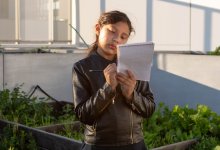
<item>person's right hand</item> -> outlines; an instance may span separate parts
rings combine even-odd
[[[104,75],[107,83],[111,86],[112,90],[116,90],[116,88],[118,84],[116,77],[117,73],[117,68],[115,63],[111,63],[113,64],[109,64],[104,70]]]

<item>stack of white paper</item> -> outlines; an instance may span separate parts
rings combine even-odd
[[[137,80],[148,81],[150,80],[151,69],[153,57],[154,49],[154,43],[150,42],[146,42],[144,43],[140,43],[130,44],[120,45],[117,54],[118,63],[117,66],[117,71],[119,72],[126,73],[126,70],[129,70],[133,72]]]

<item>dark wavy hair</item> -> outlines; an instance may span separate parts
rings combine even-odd
[[[132,25],[130,20],[126,14],[120,11],[118,11],[114,10],[114,11],[105,12],[101,14],[98,20],[98,23],[100,27],[104,27],[102,26],[109,24],[114,24],[118,22],[122,22],[127,23],[127,24],[129,28],[130,33],[128,34],[130,35],[131,32],[134,32],[134,29]],[[88,56],[91,55],[92,52],[97,50],[98,46],[98,37],[99,39],[98,35],[96,35],[96,39],[95,41],[88,50],[89,50],[88,52]]]

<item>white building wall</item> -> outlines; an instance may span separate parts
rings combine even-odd
[[[23,84],[22,88],[25,92],[29,93],[33,90],[36,85],[38,85],[45,91],[54,98],[60,101],[67,101],[72,102],[72,67],[74,62],[85,57],[85,53],[81,54],[82,53],[72,54],[71,53],[65,54],[50,54],[38,53],[34,54],[30,53],[26,53],[22,54],[22,53],[15,54],[4,54],[4,72],[2,71],[0,75],[0,79],[4,76],[4,84],[5,82],[4,88],[12,89],[16,86]],[[36,91],[35,96],[42,97],[48,97],[41,92]],[[0,86],[0,90],[2,90],[2,84],[1,83],[3,80],[0,80],[1,87]],[[0,66],[0,71],[3,69],[1,64]],[[0,57],[0,62],[2,59]]]
[[[181,50],[189,50],[190,42],[189,38],[190,34],[190,5],[189,0],[185,0],[184,4],[177,1],[173,2],[174,1],[161,1],[155,0],[153,4],[153,24],[152,22],[153,30],[153,40],[155,43],[155,49],[162,51],[165,50],[174,50],[172,51]]]
[[[161,51],[200,51],[205,52],[214,50],[218,46],[220,45],[220,0],[146,0],[141,0],[137,1],[131,0],[113,0],[109,1],[105,0],[95,0],[91,1],[85,0],[75,0],[79,2],[79,12],[80,12],[78,17],[80,21],[79,25],[81,34],[84,38],[87,43],[91,44],[94,40],[94,26],[98,18],[100,13],[103,11],[116,10],[114,9],[120,10],[124,12],[128,15],[131,20],[136,31],[136,35],[132,36],[129,42],[130,43],[149,41],[153,41],[155,44],[155,49]]]
[[[191,40],[192,46],[191,44],[191,49],[194,50],[208,51],[213,50],[218,46],[220,46],[220,30],[219,25],[220,27],[220,1],[218,0],[192,0],[191,9]]]
[[[157,53],[154,58],[153,68],[152,69],[150,85],[154,94],[156,103],[163,102],[171,108],[176,105],[184,106],[187,105],[194,108],[199,104],[207,105],[209,107],[215,112],[220,113],[219,104],[220,106],[220,79],[219,81],[220,65],[219,67],[220,61],[219,56],[198,55],[178,54],[161,53]]]
[[[151,74],[150,86],[154,94],[156,103],[163,102],[168,106],[172,107],[175,105],[194,107],[198,104],[203,104],[209,106],[214,111],[220,114],[219,105],[220,107],[220,82],[219,78],[220,70],[220,61],[219,56],[195,55],[160,53],[155,53],[153,61],[153,66]],[[3,81],[3,72],[4,74],[4,88],[8,88],[10,89],[20,84],[24,83],[22,90],[30,94],[30,93],[37,84],[50,95],[58,100],[72,102],[72,67],[75,62],[85,57],[85,53],[68,53],[64,54],[42,53],[6,53],[4,56],[4,73],[3,70],[2,65],[0,65],[0,90],[2,89]],[[34,95],[40,97],[47,97],[42,93],[38,89]],[[0,54],[0,60],[2,63],[2,54]]]
[[[95,24],[98,17],[100,13],[100,11],[99,7],[100,3],[99,0],[91,0],[93,1],[87,0],[79,0],[79,21],[78,19],[79,23],[77,28],[81,35],[85,40],[88,44],[90,44],[94,42],[95,38]],[[80,37],[78,36],[77,36],[78,38]],[[80,42],[82,42],[81,39]]]

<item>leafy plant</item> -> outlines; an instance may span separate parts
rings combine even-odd
[[[179,105],[174,106],[172,110],[171,110],[161,102],[158,107],[158,108],[150,119],[144,121],[144,130],[145,142],[149,148],[153,148],[174,143],[195,138],[200,139],[198,146],[198,148],[200,143],[204,147],[209,147],[210,142],[205,141],[212,141],[213,146],[217,146],[216,143],[220,144],[220,117],[214,112],[210,110],[207,106],[203,105],[198,105],[196,109],[189,108],[188,106],[183,107],[177,106]],[[214,140],[212,140],[215,139],[215,143]]]
[[[67,104],[63,106],[62,109],[62,115],[58,116],[57,120],[59,121],[57,122],[63,123],[72,122],[76,120],[73,109],[73,106],[69,104]]]
[[[26,133],[26,132],[22,130],[18,130],[17,126],[11,126],[9,125],[4,128],[1,136],[0,137],[0,149],[3,150],[9,149],[10,150],[25,150],[23,149],[37,150],[37,145],[34,138],[33,137],[30,133]]]
[[[219,143],[220,145],[219,140],[219,139],[215,137],[212,137],[202,136],[202,138],[201,138],[199,143],[192,147],[191,150],[204,150],[208,149],[206,150],[211,150],[215,148],[215,146],[216,148]]]
[[[170,109],[162,103],[160,103],[151,118],[144,120],[143,127],[144,136],[145,142],[150,149],[161,146],[178,142],[195,138],[199,139],[199,143],[192,147],[191,146],[191,150],[210,149],[217,149],[220,144],[220,116],[218,115],[205,105],[198,105],[196,109],[189,108],[188,106],[181,107],[177,105]],[[11,91],[7,89],[0,91],[0,118],[6,119],[12,121],[21,123],[33,127],[59,123],[68,123],[72,122],[76,120],[73,111],[72,105],[68,104],[63,106],[59,113],[56,109],[56,114],[57,115],[52,114],[55,112],[51,106],[36,97],[29,98],[26,93],[21,90],[21,86],[15,88]],[[23,143],[27,141],[26,137],[27,137],[26,133],[22,132],[18,134],[23,136],[21,139],[17,139],[16,133],[15,135],[14,130],[5,133],[6,137],[1,137],[0,145],[4,143],[3,145],[7,145],[7,149],[17,149],[14,147],[18,142]],[[83,140],[83,127],[80,128],[80,130],[73,130],[71,126],[65,126],[63,131],[56,133],[61,135],[79,140]],[[28,141],[31,143],[35,146],[35,143]],[[11,141],[12,143],[8,142]]]
[[[5,89],[2,91],[0,91],[0,112],[1,118],[11,121],[17,122],[25,125],[32,126],[37,126],[41,125],[48,124],[54,121],[56,119],[50,114],[52,113],[52,109],[47,103],[43,103],[39,101],[36,97],[30,98],[28,96],[25,92],[21,90],[21,86],[17,86],[13,90]]]
[[[41,98],[33,97],[31,98],[21,89],[22,85],[20,85],[11,90],[7,89],[0,91],[0,118],[19,123],[32,127],[41,126],[58,123],[63,122],[71,122],[75,120],[75,118],[73,110],[73,106],[69,104],[64,105],[60,111],[61,112],[57,112],[57,111],[49,102],[48,103],[46,98]]]
[[[220,46],[216,47],[215,51],[209,52],[207,53],[210,55],[220,55]]]
[[[64,129],[58,132],[57,134],[70,138],[72,138],[76,140],[80,140],[82,141],[84,137],[83,133],[84,129],[84,128],[81,124],[78,130],[74,129],[73,126],[74,125],[66,124],[68,125],[64,125]]]
[[[55,124],[61,122],[73,122],[75,119],[72,108],[73,107],[69,104],[63,106],[60,112],[55,114],[56,110],[48,103],[47,104],[47,99],[43,98],[39,98],[35,97],[31,98],[23,91],[21,89],[22,85],[20,85],[11,90],[7,89],[0,91],[0,119],[3,119],[23,124],[28,126],[35,127],[43,126],[51,124]],[[24,131],[16,130],[15,129],[10,127],[10,128],[1,129],[0,131],[4,130],[3,136],[1,136],[0,143],[1,146],[0,149],[33,149],[34,148],[28,148],[25,146],[31,145],[35,145],[35,141],[34,140],[28,141],[29,144],[27,145],[26,142],[30,135],[27,135]],[[18,144],[20,147],[18,148]],[[59,114],[58,116],[56,115]]]

